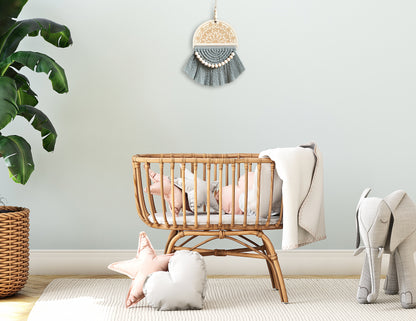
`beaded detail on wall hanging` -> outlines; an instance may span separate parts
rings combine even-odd
[[[214,15],[214,19],[207,21],[199,26],[196,30],[193,37],[193,47],[194,51],[184,68],[185,73],[192,79],[201,85],[214,86],[221,86],[231,82],[237,78],[245,69],[236,52],[238,45],[237,37],[234,31],[230,25],[222,21],[217,20],[217,10],[215,5]]]

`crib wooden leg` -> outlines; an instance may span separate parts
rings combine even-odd
[[[174,252],[174,247],[177,241],[181,238],[185,236],[183,232],[176,231],[176,234],[172,233],[173,231],[171,232],[170,236],[171,236],[168,241],[166,247],[165,254],[169,254]]]
[[[278,287],[275,279],[275,275],[273,270],[273,266],[271,264],[267,259],[266,261],[267,265],[271,281],[272,285],[273,288],[277,290],[278,290]]]
[[[281,299],[282,302],[287,303],[288,303],[288,299],[284,281],[280,266],[278,260],[277,255],[274,249],[273,245],[270,240],[264,233],[260,232],[259,235],[262,239],[269,257],[272,263],[271,262],[271,267],[275,276],[275,280],[277,281],[277,285]]]
[[[168,248],[168,247],[170,243],[174,236],[175,237],[177,235],[178,231],[176,230],[171,230],[171,231],[167,240],[165,248],[164,253],[167,254]]]
[[[288,299],[285,285],[279,262],[278,261],[277,256],[275,253],[276,257],[274,261],[275,268],[277,275],[280,291],[281,301],[285,303],[288,303]]]
[[[273,265],[270,261],[266,259],[266,261],[270,277],[272,285],[273,288],[278,290],[279,289],[275,273],[273,266]],[[266,249],[266,255],[270,255]]]

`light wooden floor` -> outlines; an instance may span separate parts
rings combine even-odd
[[[42,276],[30,275],[25,287],[16,295],[6,298],[0,299],[0,321],[26,321],[33,306],[47,285],[53,280],[57,278],[126,278],[125,276],[111,275],[99,276],[101,275],[67,275],[63,276],[55,275]],[[358,276],[297,276],[292,278],[358,278]],[[267,278],[270,276],[210,276],[210,278],[224,278],[229,277],[252,278]],[[290,276],[285,276],[285,278],[291,278]]]
[[[15,295],[6,298],[0,299],[0,321],[26,321],[33,306],[48,284],[53,280],[57,278],[125,278],[124,276],[112,275],[99,276],[95,275],[94,276],[90,275],[87,276],[83,275],[44,275],[40,276],[34,275],[30,275],[27,283],[21,291]]]

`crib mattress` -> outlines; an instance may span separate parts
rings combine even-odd
[[[198,213],[197,217],[198,221],[198,225],[207,225],[207,216],[205,212],[202,213]],[[186,217],[186,225],[195,225],[195,217],[193,212],[187,212]],[[232,214],[222,214],[222,224],[232,224]],[[219,214],[210,213],[210,224],[219,224]],[[244,224],[244,215],[235,215],[234,224],[240,225]],[[156,219],[159,224],[165,224],[163,213],[157,212],[155,215]],[[270,224],[276,224],[278,221],[280,216],[279,213],[272,213]],[[247,225],[255,225],[256,221],[256,215],[247,216]],[[183,215],[181,212],[180,215],[176,217],[176,225],[183,225]],[[167,220],[169,224],[173,224],[172,213],[168,212],[166,215]],[[267,218],[263,218],[259,217],[259,224],[263,225],[267,223]],[[149,215],[150,222],[155,223],[153,219],[152,215]]]

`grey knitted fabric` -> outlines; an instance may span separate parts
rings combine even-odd
[[[224,47],[195,47],[194,50],[198,52],[205,61],[214,64],[224,61],[233,51],[236,55],[225,65],[218,68],[211,68],[204,65],[196,58],[195,53],[191,56],[185,66],[184,71],[189,77],[201,85],[212,86],[221,86],[235,80],[245,69],[234,48]]]
[[[186,168],[185,171],[185,181],[182,180],[182,178],[175,178],[174,181],[175,186],[176,186],[182,190],[184,183],[185,185],[185,193],[186,191],[190,209],[195,212],[195,206],[198,212],[204,211],[204,207],[207,203],[207,183],[203,180],[197,177],[197,184],[196,188],[197,194],[197,200],[195,200],[195,193],[194,174]],[[210,206],[211,212],[218,212],[219,208],[218,204],[215,198],[215,192],[218,188],[218,181],[210,182]]]
[[[379,290],[380,277],[381,269],[381,264],[382,256],[379,257],[379,248],[366,248],[366,253],[365,260],[362,271],[357,294],[357,301],[360,303],[371,303],[375,302],[378,296]],[[374,275],[375,279],[371,280],[371,271],[372,269],[370,265],[374,265]]]
[[[415,296],[416,292],[416,269],[414,261],[414,249],[416,242],[416,233],[414,232],[408,240],[411,240],[408,242],[404,242],[396,249],[395,254],[395,259],[398,279],[400,299],[403,308],[416,308],[416,300]]]
[[[384,290],[386,294],[393,295],[397,294],[399,292],[399,288],[397,272],[396,265],[395,256],[395,252],[394,252],[390,254],[390,259],[389,264],[388,271],[384,285]]]
[[[363,266],[358,288],[357,295],[357,301],[362,304],[364,304],[368,303],[367,297],[368,295],[371,291],[371,279],[369,267],[368,257],[369,256],[365,255],[365,260]]]

